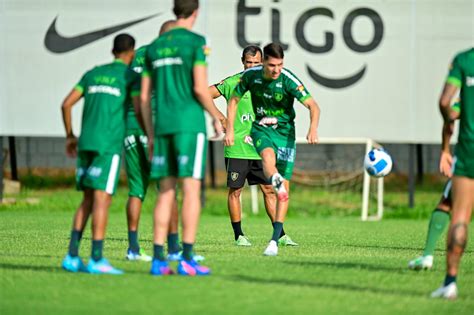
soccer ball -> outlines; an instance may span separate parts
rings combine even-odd
[[[364,166],[369,175],[376,177],[383,177],[389,174],[392,168],[393,163],[391,156],[387,152],[382,149],[372,149],[365,157],[364,162]]]

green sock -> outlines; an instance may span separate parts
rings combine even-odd
[[[433,255],[434,251],[436,247],[436,244],[439,238],[444,231],[450,220],[450,215],[446,212],[439,209],[435,209],[432,214],[430,220],[427,238],[423,255],[425,256],[429,255]]]
[[[128,233],[129,249],[134,253],[139,253],[140,249],[138,242],[138,231],[133,231],[129,230]]]
[[[273,233],[272,240],[276,241],[277,242],[280,237],[283,227],[283,223],[281,222],[274,222],[273,225],[274,228]]]
[[[168,253],[172,254],[177,253],[181,250],[181,248],[179,244],[179,238],[177,233],[169,233],[167,237],[168,249]]]
[[[69,245],[69,249],[68,254],[72,257],[76,257],[78,256],[79,246],[82,236],[82,231],[74,230],[71,231],[71,236]]]
[[[183,242],[183,258],[188,261],[192,259],[193,257],[193,244]]]
[[[165,261],[166,259],[164,253],[164,245],[154,244],[153,248],[154,256],[153,254],[154,258],[155,259],[162,261]]]
[[[101,240],[92,240],[92,247],[91,256],[93,260],[97,262],[98,261],[102,259],[103,243],[105,241]]]

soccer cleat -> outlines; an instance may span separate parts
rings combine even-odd
[[[280,174],[276,173],[276,174],[272,176],[272,185],[275,192],[279,201],[284,202],[288,201],[289,197],[288,193],[284,185],[284,180],[282,176]]]
[[[289,236],[285,234],[278,240],[278,245],[281,246],[299,246],[299,244],[293,241]]]
[[[152,264],[151,271],[150,269],[150,274],[156,276],[168,275],[172,275],[174,273],[172,269],[169,266],[168,262],[166,261],[161,261],[158,259],[153,259]]]
[[[252,245],[247,237],[243,235],[239,235],[238,239],[235,241],[235,245],[240,246],[250,246]]]
[[[87,266],[87,272],[91,273],[92,274],[105,274],[120,275],[124,273],[123,271],[115,268],[109,263],[107,259],[103,258],[96,262],[91,258]]]
[[[273,240],[271,240],[268,245],[263,254],[265,256],[277,256],[278,252],[278,249],[277,242]]]
[[[178,261],[182,260],[182,251],[178,252],[172,253],[169,253],[167,256],[167,260],[170,261]],[[193,260],[197,262],[199,262],[205,260],[205,257],[201,255],[194,254],[193,256]]]
[[[200,264],[193,259],[188,261],[187,260],[183,260],[179,261],[177,269],[178,274],[182,275],[191,276],[199,276],[210,275],[211,270],[207,267],[199,265]]]
[[[431,298],[441,298],[453,300],[457,298],[458,292],[458,290],[455,282],[453,282],[446,286],[444,286],[444,285],[439,288],[433,292],[431,294]]]
[[[421,256],[410,261],[408,265],[408,268],[412,270],[428,270],[432,268],[433,264],[433,257],[432,255],[428,255],[426,256]]]
[[[138,253],[132,252],[129,248],[127,251],[126,259],[130,261],[137,261],[150,262],[152,259],[152,257],[148,255],[141,249],[140,249]]]
[[[67,271],[75,273],[80,272],[87,272],[86,268],[82,260],[79,256],[73,257],[68,254],[64,258],[62,262],[62,268]]]

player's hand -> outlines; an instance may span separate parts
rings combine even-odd
[[[68,136],[66,139],[66,155],[69,157],[73,158],[77,157],[77,139],[73,134],[72,136]]]
[[[306,138],[309,144],[317,144],[319,141],[317,130],[312,130],[310,129],[307,134]]]
[[[234,131],[229,129],[228,129],[225,135],[223,142],[225,146],[230,146],[234,145]]]
[[[448,152],[442,151],[441,154],[440,158],[439,169],[441,173],[449,178],[453,177],[452,176],[452,169],[453,159],[452,155]]]
[[[224,117],[220,119],[220,122],[222,126],[224,134],[226,132],[227,126],[227,119]]]
[[[151,164],[153,158],[154,150],[154,141],[153,137],[148,137],[147,147],[148,151],[148,158]]]

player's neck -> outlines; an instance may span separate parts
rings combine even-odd
[[[175,28],[184,28],[190,30],[191,30],[194,24],[195,20],[195,18],[189,17],[190,18],[183,19],[179,19],[176,21]]]

